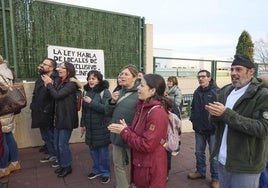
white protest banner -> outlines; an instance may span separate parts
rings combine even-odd
[[[73,64],[75,68],[76,72],[76,76],[79,81],[85,82],[87,77],[87,73],[91,70],[96,70],[100,71],[103,75],[104,77],[104,54],[103,50],[86,49],[74,48],[59,46],[57,46],[49,45],[47,49],[48,51],[48,58],[51,58],[57,61],[58,64],[63,63],[61,62],[67,61]]]

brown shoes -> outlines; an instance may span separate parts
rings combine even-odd
[[[220,186],[219,181],[212,180],[211,183],[211,188],[219,188]]]
[[[4,171],[0,170],[0,178],[3,178],[10,175],[10,172],[8,168],[7,167]]]
[[[10,173],[13,172],[17,171],[21,169],[21,166],[19,162],[14,166],[11,162],[7,168],[10,172]]]
[[[205,179],[205,176],[204,176],[197,172],[193,172],[195,173],[189,173],[187,177],[190,179],[194,180],[197,179]]]
[[[7,168],[6,167],[4,171],[0,170],[0,178],[2,178],[10,175],[11,172],[17,171],[21,169],[21,166],[19,162],[14,166],[11,162]]]
[[[187,177],[190,179],[194,180],[197,179],[206,179],[204,178],[206,177],[201,174],[197,172],[193,172],[195,173],[189,173]],[[220,188],[220,186],[219,181],[213,180],[211,182],[211,188]]]

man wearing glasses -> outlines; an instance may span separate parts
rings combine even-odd
[[[216,91],[217,87],[215,83],[211,78],[210,72],[206,70],[200,70],[197,75],[197,78],[199,83],[199,87],[194,91],[193,98],[191,106],[191,111],[190,120],[193,125],[193,129],[195,132],[195,145],[196,167],[196,171],[188,174],[188,178],[193,180],[198,179],[205,179],[206,173],[206,156],[205,154],[206,146],[208,143],[209,149],[209,153],[211,154],[215,141],[215,126],[210,122],[208,118],[209,114],[207,110],[205,110],[205,106],[209,103],[213,103],[216,99]],[[216,160],[212,160],[210,163],[211,180],[211,188],[219,188],[218,169],[218,164]]]
[[[40,75],[38,77],[35,83],[35,87],[33,92],[32,103],[30,104],[30,108],[32,111],[31,115],[32,119],[32,123],[31,128],[40,128],[41,137],[45,144],[47,148],[48,152],[48,156],[41,159],[40,162],[44,163],[48,162],[52,162],[56,160],[55,154],[54,143],[53,145],[54,138],[53,134],[54,134],[53,120],[54,112],[54,99],[52,98],[44,84],[43,80],[41,79],[41,75],[46,75],[50,76],[54,80],[59,79],[58,74],[56,70],[57,64],[55,60],[48,58],[46,58],[38,67]]]

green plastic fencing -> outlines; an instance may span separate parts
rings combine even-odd
[[[144,18],[137,16],[116,13],[87,8],[52,3],[43,1],[21,0],[1,0],[0,19],[0,27],[4,29],[0,29],[0,54],[4,56],[15,70],[19,78],[35,78],[38,64],[47,56],[47,46],[50,45],[70,47],[74,48],[93,49],[100,49],[104,50],[105,68],[105,74],[106,78],[115,78],[120,70],[123,66],[130,63],[136,65],[139,69],[143,64],[144,59],[143,40],[143,32]],[[12,28],[14,28],[14,45],[12,45]],[[7,32],[7,37],[3,34]]]

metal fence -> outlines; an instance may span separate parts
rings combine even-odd
[[[185,113],[183,117],[188,117],[190,114],[190,107],[193,95],[194,90],[199,86],[196,77],[199,70],[205,69],[211,72],[211,76],[220,88],[221,87],[231,82],[230,77],[230,69],[232,60],[228,61],[223,60],[205,59],[194,59],[178,58],[158,57],[154,57],[154,73],[160,74],[165,78],[172,76],[176,76],[179,82],[179,86],[182,91],[183,95],[183,100],[184,102],[182,111]],[[259,76],[261,74],[268,73],[268,64],[255,64],[256,69],[255,76]]]

